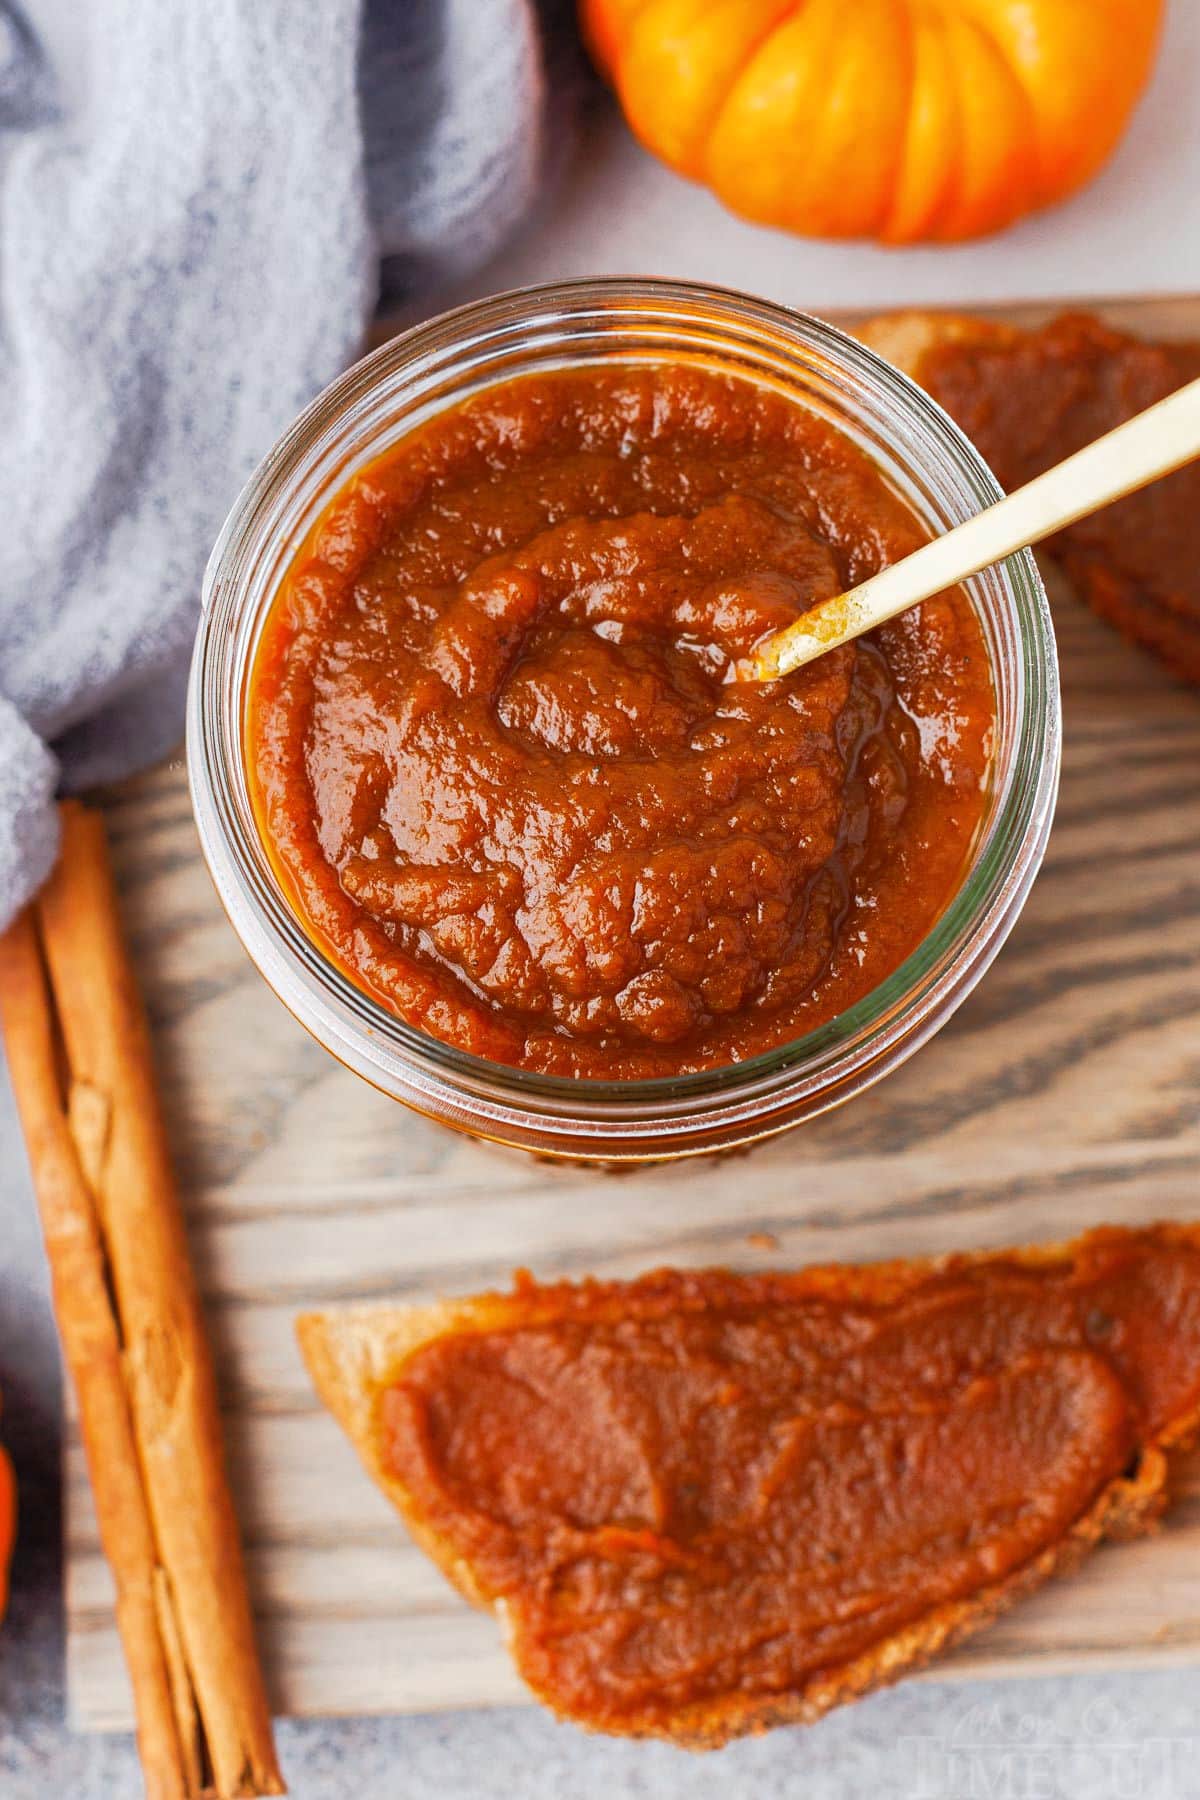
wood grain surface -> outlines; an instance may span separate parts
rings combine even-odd
[[[659,1263],[776,1267],[1061,1238],[1100,1222],[1195,1216],[1200,1201],[1200,695],[1175,684],[1060,591],[1055,594],[1067,741],[1061,800],[1045,868],[999,961],[944,1031],[898,1073],[846,1108],[741,1157],[612,1175],[548,1165],[456,1137],[373,1092],[308,1039],[254,972],[219,907],[200,858],[179,762],[108,796],[109,820],[137,963],[144,979],[204,1302],[216,1349],[235,1488],[275,1709],[290,1715],[425,1710],[522,1699],[491,1619],[463,1603],[417,1550],[311,1392],[291,1337],[300,1306],[390,1296],[417,1299],[505,1283],[512,1269],[628,1276]],[[1022,1605],[935,1671],[959,1676],[1200,1662],[1200,1456],[1181,1467],[1178,1500],[1159,1538],[1100,1550],[1081,1572]],[[78,1442],[68,1432],[68,1676],[73,1715],[84,1728],[127,1727],[129,1700]],[[1200,303],[1179,301],[1133,312],[1142,329],[1200,333]]]

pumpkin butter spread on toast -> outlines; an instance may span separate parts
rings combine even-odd
[[[1101,1229],[1067,1246],[783,1274],[659,1271],[634,1281],[540,1284],[522,1273],[512,1290],[419,1308],[353,1308],[301,1318],[299,1340],[317,1387],[419,1543],[468,1597],[499,1616],[520,1675],[555,1713],[597,1730],[709,1747],[780,1722],[809,1720],[924,1663],[1108,1536],[1147,1530],[1164,1505],[1170,1456],[1200,1424],[1200,1226],[1134,1230]]]
[[[1007,491],[1015,489],[1200,375],[1200,342],[1153,342],[1118,331],[1087,313],[1067,313],[1032,331],[967,315],[914,311],[877,317],[858,330],[862,340],[924,387],[970,438]],[[1200,463],[1194,463],[1063,530],[1046,546],[1083,602],[1131,641],[1149,650],[1185,681],[1200,683]]]

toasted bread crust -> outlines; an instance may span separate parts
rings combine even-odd
[[[302,1314],[295,1323],[298,1342],[318,1394],[349,1436],[371,1476],[401,1513],[413,1538],[471,1603],[490,1610],[491,1602],[474,1581],[470,1568],[416,1513],[406,1489],[390,1472],[383,1456],[377,1413],[379,1396],[407,1357],[421,1345],[447,1333],[501,1326],[512,1321],[512,1311],[502,1305],[503,1295],[486,1295],[475,1298],[411,1308],[364,1306],[346,1308],[338,1312]]]
[[[1132,1470],[1106,1486],[1064,1537],[1003,1579],[962,1600],[943,1604],[848,1662],[812,1676],[794,1693],[752,1696],[737,1691],[675,1709],[667,1727],[632,1724],[627,1736],[664,1736],[686,1749],[715,1749],[733,1738],[789,1723],[810,1723],[833,1708],[889,1685],[991,1623],[1013,1603],[1060,1572],[1070,1572],[1104,1538],[1132,1538],[1152,1531],[1167,1502],[1168,1450],[1189,1446],[1200,1433],[1200,1406],[1142,1447]],[[468,1599],[506,1619],[503,1599],[483,1591],[464,1559],[420,1516],[405,1488],[387,1466],[378,1418],[379,1398],[416,1349],[444,1335],[497,1330],[560,1319],[585,1306],[593,1319],[611,1307],[615,1313],[634,1291],[643,1303],[653,1304],[658,1275],[633,1283],[568,1283],[414,1307],[360,1306],[302,1315],[297,1322],[298,1341],[318,1392],[351,1438],[369,1472],[402,1514],[415,1540]],[[780,1293],[796,1298],[836,1294],[847,1299],[891,1301],[930,1277],[997,1261],[1036,1269],[1076,1257],[1085,1246],[1126,1238],[1124,1231],[1102,1229],[1074,1242],[871,1265],[816,1267],[778,1278]],[[1154,1227],[1160,1240],[1200,1249],[1200,1225]],[[556,1711],[555,1695],[530,1684],[537,1697]]]
[[[997,321],[981,319],[967,314],[912,309],[878,316],[856,327],[854,335],[892,365],[920,383],[925,355],[949,343],[997,347],[1018,343],[1022,334],[1017,328]]]

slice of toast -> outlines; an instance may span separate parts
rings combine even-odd
[[[1035,331],[955,313],[906,311],[870,319],[857,333],[862,341],[925,388],[975,443],[1005,488],[1011,490],[1200,374],[1200,344],[1143,342],[1086,314],[1065,314]],[[1200,683],[1200,467],[1192,465],[1069,527],[1046,545],[1080,598],[1127,639],[1150,651],[1185,681]]]
[[[1191,1441],[1200,1425],[1200,1227],[1160,1227],[1140,1233],[1101,1231],[1068,1246],[762,1277],[662,1271],[630,1283],[537,1284],[522,1276],[513,1291],[418,1307],[354,1307],[300,1318],[298,1340],[317,1388],[420,1545],[468,1598],[498,1615],[523,1679],[556,1713],[596,1729],[704,1748],[787,1721],[807,1721],[923,1665],[1057,1572],[1072,1568],[1099,1539],[1149,1530],[1165,1504],[1168,1451]],[[925,1374],[868,1405],[856,1385],[864,1340],[888,1344]],[[752,1435],[738,1437],[742,1407],[778,1380],[780,1344],[805,1376],[779,1412],[747,1412]],[[935,1536],[962,1465],[973,1511],[951,1544]],[[936,1338],[953,1316],[960,1369],[944,1395],[927,1384],[951,1351]],[[824,1596],[844,1549],[871,1579]],[[671,1401],[682,1371],[695,1367],[704,1405]],[[624,1466],[632,1411],[658,1424]],[[903,1565],[872,1564],[871,1531],[898,1545]],[[830,1535],[829,1495],[845,1491],[849,1512]],[[762,1454],[771,1462],[749,1504],[743,1491]],[[977,1426],[993,1403],[1003,1426],[992,1441]],[[591,1390],[581,1370],[605,1371]]]
[[[947,345],[1004,349],[1020,343],[1023,334],[1018,328],[1000,321],[983,319],[969,314],[909,309],[874,317],[856,328],[854,335],[887,361],[920,384],[927,360]]]

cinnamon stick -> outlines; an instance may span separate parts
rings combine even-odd
[[[134,1694],[139,1746],[150,1800],[282,1794],[253,1629],[236,1522],[225,1477],[215,1385],[154,1078],[148,1028],[123,942],[101,818],[70,802],[62,807],[63,849],[58,867],[38,899],[0,942],[0,1018],[37,1191],[66,1363],[74,1385],[102,1543],[116,1583],[118,1621]]]

